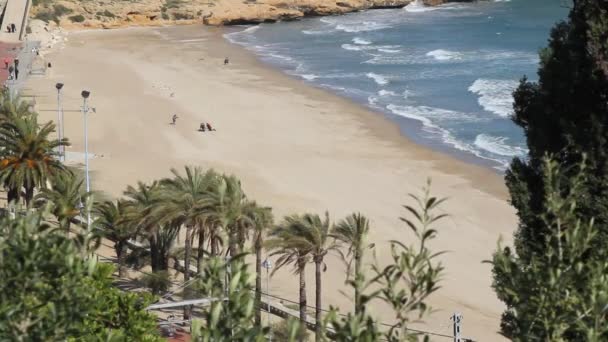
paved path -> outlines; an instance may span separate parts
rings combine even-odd
[[[0,42],[16,43],[21,41],[25,35],[30,4],[30,0],[8,0],[6,6],[4,17],[0,26]],[[14,23],[16,27],[16,33],[11,33],[7,32],[6,26]]]

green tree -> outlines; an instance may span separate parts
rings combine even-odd
[[[154,182],[149,185],[139,181],[136,187],[128,186],[124,193],[127,198],[127,205],[131,207],[128,211],[126,218],[126,224],[136,225],[139,232],[147,240],[150,250],[150,263],[153,272],[160,271],[167,271],[169,267],[169,252],[177,233],[176,228],[172,226],[161,224],[158,204],[161,200],[160,192],[161,190],[158,182]]]
[[[0,152],[0,179],[8,190],[8,202],[18,201],[22,196],[21,191],[25,192],[23,196],[28,207],[34,196],[34,188],[44,188],[48,180],[67,170],[58,160],[56,151],[59,146],[69,146],[67,139],[60,141],[51,139],[50,135],[54,132],[55,126],[51,121],[39,127],[36,114],[23,117],[17,117],[0,124],[0,145],[4,147]]]
[[[408,325],[412,320],[412,314],[415,320],[420,320],[431,311],[426,301],[429,296],[439,289],[439,284],[444,268],[436,259],[443,252],[433,253],[427,244],[436,237],[437,231],[433,226],[439,221],[447,216],[446,214],[434,214],[445,200],[430,195],[430,179],[423,191],[423,197],[411,194],[409,195],[415,202],[416,206],[403,205],[409,215],[400,218],[413,233],[416,238],[417,244],[407,244],[395,240],[391,241],[391,262],[382,269],[374,265],[377,276],[374,281],[380,285],[379,298],[391,306],[395,315],[395,322],[387,334],[387,339],[392,342],[411,340],[417,340],[417,336],[408,330]]]
[[[79,256],[92,251],[82,251],[82,246],[65,236],[64,232],[51,227],[42,221],[44,214],[40,212],[25,215],[13,220],[3,219],[0,223],[0,340],[7,341],[110,341],[160,341],[155,332],[155,319],[143,309],[152,298],[135,294],[126,294],[111,286],[112,266],[97,264],[93,259],[84,259]]]
[[[126,261],[128,250],[128,241],[136,236],[137,232],[137,226],[128,220],[129,210],[133,210],[133,207],[128,205],[126,201],[121,200],[114,201],[105,201],[94,208],[94,212],[97,217],[94,223],[95,227],[100,230],[100,235],[114,242],[114,248],[116,253],[118,265],[119,277],[124,277]]]
[[[606,1],[592,0],[576,0],[573,4],[567,21],[558,23],[552,30],[548,47],[542,51],[537,83],[524,79],[514,94],[515,100],[513,121],[522,127],[526,136],[529,153],[527,158],[514,160],[506,174],[506,180],[511,196],[511,202],[516,209],[520,220],[519,228],[515,236],[515,249],[522,259],[531,258],[537,253],[543,253],[545,237],[549,233],[541,218],[546,210],[546,190],[543,186],[543,159],[548,153],[564,167],[564,172],[571,172],[570,167],[582,162],[583,152],[587,155],[587,176],[580,188],[577,210],[589,217],[593,217],[604,226],[608,221],[608,104],[605,99],[608,95],[608,54],[608,41],[604,38],[608,32]],[[608,230],[602,229],[600,233],[608,238]]]
[[[295,273],[299,275],[299,307],[300,323],[303,327],[307,322],[307,317],[306,312],[307,306],[306,285],[305,274],[306,266],[310,259],[310,250],[306,249],[299,249],[299,245],[295,243],[300,241],[299,230],[302,219],[299,215],[286,216],[279,225],[273,228],[266,243],[266,248],[271,252],[269,256],[279,256],[276,262],[276,265],[272,273],[273,274],[285,266],[289,265],[293,265]]]
[[[332,230],[332,236],[347,247],[347,251],[346,255],[342,255],[343,259],[347,265],[347,273],[350,277],[353,262],[354,264],[355,283],[359,285],[354,287],[355,297],[355,314],[361,313],[364,309],[364,305],[362,305],[360,290],[362,280],[356,277],[363,274],[362,269],[362,264],[365,251],[367,249],[373,248],[375,244],[367,244],[366,239],[370,229],[369,221],[366,217],[359,213],[353,213],[338,223]]]
[[[34,199],[36,207],[42,208],[50,204],[50,211],[57,219],[59,224],[59,228],[65,231],[69,237],[70,226],[81,213],[81,209],[85,209],[85,203],[88,204],[89,200],[92,200],[92,194],[86,192],[83,186],[83,179],[70,172],[65,172],[52,177],[51,188],[42,188]]]
[[[256,258],[256,264],[255,301],[257,309],[255,316],[255,321],[258,326],[261,326],[261,309],[262,303],[261,299],[262,295],[262,255],[265,237],[269,228],[273,226],[274,220],[271,207],[261,207],[255,202],[249,202],[246,206],[246,213],[252,225],[253,237],[252,245]]]
[[[579,195],[586,185],[587,170],[582,166],[564,170],[554,161],[545,159],[543,169],[543,179],[545,211],[539,218],[545,232],[544,240],[538,248],[545,252],[529,254],[522,258],[508,247],[499,247],[493,258],[494,288],[500,298],[507,306],[507,310],[503,315],[502,333],[514,341],[608,341],[608,253],[605,249],[597,250],[595,246],[604,243],[601,233],[602,227],[595,220],[580,213],[578,206]]]
[[[192,248],[193,232],[202,230],[212,202],[207,194],[216,179],[216,175],[214,171],[203,172],[201,168],[185,166],[185,175],[182,176],[175,168],[171,170],[174,176],[173,178],[164,179],[162,182],[163,188],[162,200],[160,203],[163,220],[177,226],[186,226],[186,234],[184,252],[184,282],[190,281],[190,265],[192,253]],[[189,307],[184,307],[184,320],[190,317]],[[189,288],[185,288],[184,296],[188,299],[189,292]]]
[[[255,300],[249,288],[250,275],[241,255],[226,263],[219,258],[211,258],[205,265],[204,273],[201,279],[201,287],[208,296],[215,299],[203,314],[204,324],[197,324],[192,328],[194,341],[207,342],[225,341],[248,342],[260,342],[265,341],[270,327],[261,327],[255,324],[254,314],[257,309],[255,305]],[[225,290],[224,283],[226,272],[230,272],[230,281]],[[295,329],[292,329],[292,336],[285,341],[294,341]],[[228,300],[223,300],[226,296]]]

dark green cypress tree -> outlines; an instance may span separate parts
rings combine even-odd
[[[586,251],[585,258],[590,263],[604,259],[608,235],[608,0],[574,0],[568,19],[556,25],[552,30],[548,47],[541,52],[541,63],[538,73],[539,79],[537,83],[523,79],[515,93],[514,122],[524,129],[529,150],[528,159],[514,159],[506,175],[506,182],[510,192],[512,205],[516,208],[520,221],[515,237],[515,252],[519,269],[526,274],[536,259],[547,257],[547,242],[554,234],[554,226],[546,224],[548,209],[548,195],[557,186],[563,194],[574,196],[573,201],[576,205],[575,216],[584,221],[594,217],[598,236],[592,240],[593,246]],[[522,323],[515,320],[515,313],[522,304],[516,298],[520,296],[501,292],[514,277],[494,266],[494,285],[499,297],[508,306],[502,320],[502,332],[508,337],[514,338]],[[562,171],[554,184],[547,184],[545,176],[545,156],[549,156],[559,164]],[[583,180],[572,194],[570,179],[575,177],[583,160],[585,166]],[[576,282],[563,285],[575,292],[581,292],[589,281],[582,276]],[[566,340],[578,340],[580,332],[572,327],[565,332]],[[536,289],[530,288],[526,295],[533,296]]]
[[[542,158],[549,154],[566,170],[571,166],[579,164],[585,154],[587,168],[586,183],[579,192],[577,201],[580,214],[586,217],[595,217],[597,224],[605,227],[608,220],[608,27],[608,0],[575,0],[567,21],[557,24],[552,31],[548,47],[542,51],[538,84],[523,79],[515,93],[514,122],[524,129],[529,150],[528,160],[515,159],[506,174],[506,180],[511,196],[512,204],[517,210],[520,221],[515,243],[517,254],[525,260],[530,253],[542,252],[546,233],[539,217],[546,210],[545,191],[542,180]],[[608,237],[608,230],[604,229],[600,232]]]

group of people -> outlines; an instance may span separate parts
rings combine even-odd
[[[201,132],[211,131],[215,131],[216,129],[211,126],[210,123],[208,123],[202,122],[201,124],[200,122],[199,129],[197,129]],[[172,121],[171,123],[172,125],[176,125],[177,119],[179,118],[175,113],[172,117]]]
[[[16,31],[16,25],[14,23],[10,23],[12,24],[7,25],[7,32],[10,33],[15,33]]]
[[[4,60],[5,70],[6,68],[9,72],[9,78],[12,79],[18,79],[19,69],[19,59],[15,58],[11,64],[11,60],[9,57],[5,57]]]

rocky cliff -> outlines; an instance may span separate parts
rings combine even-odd
[[[79,28],[83,27],[100,28],[111,28],[115,27],[174,24],[186,24],[202,22],[208,25],[221,25],[250,24],[293,20],[307,16],[316,16],[337,15],[356,11],[379,8],[401,8],[415,0],[85,0],[33,0],[32,17],[49,22],[54,22],[65,28]],[[437,5],[454,0],[421,0],[428,5]]]

